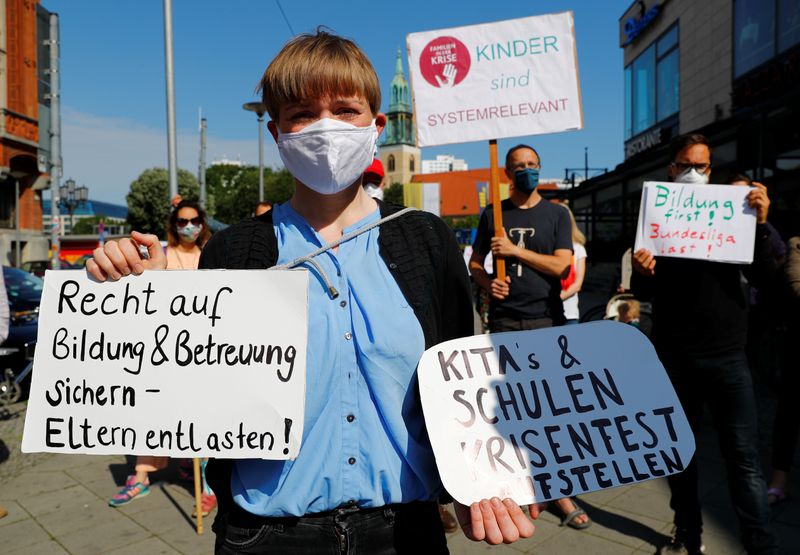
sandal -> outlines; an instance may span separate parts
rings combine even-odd
[[[203,517],[208,516],[213,509],[217,507],[217,499],[214,494],[210,494],[203,492],[201,496],[201,512]],[[193,508],[192,519],[197,517],[196,505],[194,509]]]
[[[137,498],[144,497],[150,493],[150,486],[139,482],[135,482],[135,476],[131,475],[126,481],[125,487],[108,501],[109,506],[113,507],[117,507],[125,505]]]
[[[767,490],[768,502],[768,506],[773,506],[788,500],[789,494],[782,489],[777,487],[771,487]]]
[[[592,521],[587,519],[586,521],[580,523],[575,521],[576,518],[585,515],[588,517],[587,513],[580,507],[574,499],[570,499],[575,509],[564,515],[559,526],[568,526],[574,529],[581,530],[591,527]]]

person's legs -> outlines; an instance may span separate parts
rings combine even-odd
[[[778,404],[774,423],[772,441],[772,474],[768,488],[774,492],[769,497],[769,502],[774,503],[783,500],[788,492],[788,484],[789,472],[792,467],[800,429],[800,409],[797,405],[797,393],[800,389],[800,370],[796,367],[792,368],[786,363],[786,370],[781,378],[781,385],[778,397]]]
[[[757,418],[757,410],[750,372],[744,350],[736,352],[714,357],[707,357],[698,362],[702,370],[713,376],[714,385],[709,388],[709,401],[720,442],[721,451],[726,463],[729,488],[733,506],[738,518],[743,542],[748,553],[777,553],[777,539],[770,530],[770,512],[767,502],[765,482],[759,464]]]
[[[676,539],[681,543],[686,544],[693,549],[699,549],[702,532],[702,517],[698,494],[698,473],[696,457],[694,456],[683,472],[669,476],[668,481],[671,493],[670,506],[674,512],[674,522],[676,530]],[[696,439],[702,415],[704,382],[702,377],[694,368],[691,361],[685,357],[670,357],[659,353]]]

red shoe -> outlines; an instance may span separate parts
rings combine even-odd
[[[202,516],[205,517],[209,515],[217,506],[217,497],[213,494],[208,494],[204,492],[201,496],[201,508]],[[193,519],[197,517],[196,504],[192,514]]]

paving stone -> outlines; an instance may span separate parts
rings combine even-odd
[[[6,517],[0,519],[0,527],[6,526],[12,523],[31,518],[27,511],[24,510],[17,502],[0,500],[0,505],[6,509],[8,513]]]
[[[203,553],[213,553],[215,540],[215,536],[211,529],[211,521],[204,520],[204,534],[198,535],[193,526],[187,525],[177,526],[160,535],[160,538],[174,549],[181,553],[193,555]]]
[[[659,532],[665,522],[634,514],[609,506],[589,509],[587,506],[587,512],[593,521],[593,526],[580,532],[596,536],[634,548],[649,544],[654,546],[661,541],[662,536]]]
[[[448,549],[452,554],[465,555],[492,553],[507,555],[518,555],[525,552],[520,550],[519,546],[525,539],[510,545],[502,545],[492,546],[484,542],[475,542],[469,539],[462,533],[457,533],[452,535],[448,539]],[[531,549],[534,546],[530,545]]]
[[[42,527],[32,519],[26,519],[11,524],[2,528],[2,547],[5,552],[9,552],[26,548],[50,539],[50,537]]]
[[[87,465],[87,457],[78,455],[68,454],[52,454],[49,458],[36,464],[36,472],[49,471],[57,471],[68,470],[83,467]],[[92,456],[92,460],[98,458],[97,456]]]
[[[114,459],[107,456],[100,456],[92,455],[84,457],[84,464],[69,469],[67,473],[77,481],[83,483],[96,481],[100,478],[111,474],[110,469]]]
[[[593,555],[616,555],[632,553],[635,549],[629,546],[596,536],[573,530],[574,533],[560,534],[549,540],[537,546],[529,552],[539,554],[590,553]]]
[[[180,553],[160,539],[155,537],[151,537],[141,542],[129,545],[125,547],[108,552],[108,555],[140,555],[144,554],[151,555],[171,555]]]
[[[147,539],[151,534],[129,519],[123,519],[98,525],[90,530],[78,530],[61,536],[57,539],[69,552],[84,555],[99,555],[115,549]]]
[[[669,506],[669,496],[660,492],[644,488],[629,488],[626,492],[612,500],[608,505],[631,513],[644,516],[656,520],[664,522],[670,522],[673,518],[673,513]]]
[[[55,511],[82,506],[88,503],[92,503],[97,501],[97,496],[82,485],[74,485],[61,490],[51,491],[28,497],[20,500],[20,504],[32,515],[36,517]]]
[[[2,491],[3,498],[14,500],[19,500],[43,493],[65,489],[77,484],[72,478],[61,472],[44,472],[40,473],[33,471],[28,471],[16,477],[9,481],[3,482]]]
[[[159,535],[177,526],[192,525],[192,521],[187,521],[179,510],[172,506],[168,507],[164,507],[154,510],[144,510],[126,516],[154,534]],[[204,526],[207,521],[204,518]]]
[[[612,488],[601,490],[579,495],[578,502],[580,505],[581,500],[585,499],[594,505],[602,505],[607,503],[621,495],[630,487],[636,487],[634,486],[623,486]]]
[[[118,513],[108,506],[95,498],[94,502],[86,503],[80,502],[68,505],[57,511],[53,511],[38,517],[37,520],[52,536],[57,537],[79,530],[94,529],[104,524],[108,524],[127,520],[125,516]]]
[[[69,555],[67,551],[52,539],[29,546],[25,547],[19,550],[15,550],[7,553],[9,555]]]

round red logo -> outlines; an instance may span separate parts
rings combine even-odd
[[[420,56],[420,70],[426,81],[435,87],[449,88],[459,84],[468,74],[471,63],[469,52],[466,46],[459,40],[453,37],[443,36],[430,41],[423,49]]]

